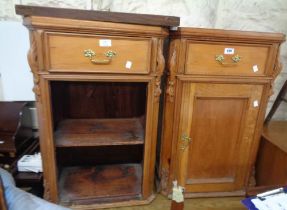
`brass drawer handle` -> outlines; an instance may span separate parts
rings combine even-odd
[[[90,61],[94,64],[109,64],[112,60],[112,59],[116,54],[116,52],[112,51],[108,51],[103,55],[108,59],[96,59],[96,54],[93,50],[89,49],[85,50],[84,51],[84,56],[90,59]]]
[[[181,150],[185,150],[189,145],[191,143],[191,139],[190,136],[189,138],[187,134],[183,134],[181,140],[182,141],[181,144],[180,148]]]
[[[221,53],[221,55],[217,55],[215,56],[215,60],[221,64],[221,65],[226,66],[234,66],[238,64],[241,59],[241,56],[237,55],[235,55],[231,58],[232,60],[232,62],[231,63],[225,62],[224,63],[225,59],[224,57]]]

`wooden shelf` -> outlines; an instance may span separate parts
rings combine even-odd
[[[60,122],[54,136],[57,147],[67,147],[90,146],[98,146],[121,145],[127,145],[144,144],[144,130],[139,118],[124,118],[122,119],[67,119]]]
[[[115,165],[101,165],[93,167],[68,167],[63,169],[59,181],[60,203],[64,205],[71,205],[95,203],[116,202],[135,199],[140,199],[141,194],[142,176],[142,169],[140,164],[117,164]]]

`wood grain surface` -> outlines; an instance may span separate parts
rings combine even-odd
[[[168,27],[173,26],[179,26],[180,21],[180,17],[168,16],[153,15],[139,14],[123,13],[117,12],[95,11],[87,10],[69,9],[46,7],[32,6],[16,5],[15,10],[16,8],[16,14],[24,16],[45,16],[50,17],[69,18],[81,20],[105,21],[110,22],[128,23],[133,24],[151,25]]]
[[[236,75],[257,76],[261,76],[265,74],[267,60],[270,46],[266,46],[250,45],[227,42],[216,42],[212,43],[198,42],[199,43],[190,42],[187,46],[187,51],[188,55],[185,66],[185,70],[186,74],[218,75]],[[219,62],[215,60],[217,55],[223,55],[225,65],[220,64]],[[230,55],[225,54],[225,48],[234,48],[234,53]],[[240,56],[240,61],[237,63],[233,63],[232,57],[236,55]],[[256,72],[253,70],[253,66],[257,66]]]
[[[156,16],[154,22],[149,15],[149,24],[142,25],[145,18],[141,16],[128,16],[129,20],[115,20],[112,13],[105,13],[106,18],[115,22],[104,22],[103,18],[92,19],[92,17],[87,18],[88,12],[95,17],[97,12],[72,10],[66,11],[47,8],[36,8],[26,7],[17,13],[24,15],[24,24],[30,31],[31,47],[29,53],[29,62],[34,78],[34,91],[37,97],[37,105],[40,133],[41,154],[43,159],[45,199],[57,203],[62,200],[60,196],[64,186],[59,181],[60,176],[59,172],[67,167],[75,167],[79,169],[85,166],[96,167],[106,164],[118,167],[122,164],[140,164],[142,168],[138,180],[140,180],[140,196],[131,196],[124,190],[122,195],[115,183],[105,190],[115,193],[111,196],[106,195],[104,187],[101,194],[106,196],[104,200],[97,199],[98,193],[90,191],[89,198],[72,205],[74,209],[88,209],[128,205],[140,205],[150,203],[154,198],[154,183],[155,155],[159,106],[160,96],[162,92],[161,77],[164,73],[165,61],[163,54],[163,43],[168,34],[167,25],[160,25]],[[100,55],[108,48],[102,49],[98,48],[99,42],[103,38],[112,39],[112,45],[118,52],[108,66],[90,64],[90,60],[83,56],[83,49],[90,48]],[[76,121],[68,128],[81,134],[76,134],[69,137],[68,146],[62,147],[57,147],[57,128],[61,126],[61,122],[71,119]],[[131,124],[113,122],[90,127],[77,120],[82,119],[95,120],[135,118],[137,123]],[[80,169],[76,179],[71,178],[72,185],[77,186],[77,180],[81,180],[89,173]],[[127,136],[133,133],[137,134],[140,129],[140,142],[127,140]],[[132,65],[130,71],[121,66],[131,59]],[[126,182],[125,185],[134,184],[127,177],[123,177],[121,182]],[[98,138],[102,135],[102,141],[97,145],[90,138]],[[91,183],[99,181],[97,176],[96,180],[88,181],[84,184],[90,187]],[[79,193],[83,195],[85,186],[78,186]],[[77,200],[77,194],[75,199],[68,199],[66,203],[70,204],[70,200]],[[100,135],[92,135],[96,131],[100,131]],[[77,143],[71,143],[71,139],[76,139]],[[88,140],[82,137],[84,135],[89,136]],[[105,129],[114,131],[105,133]],[[134,129],[131,133],[127,129]],[[90,130],[90,134],[83,134]],[[69,191],[73,188],[64,188]],[[77,122],[79,127],[75,129]],[[107,178],[106,182],[112,181]],[[137,22],[137,17],[141,18]],[[118,21],[128,22],[124,23]]]
[[[52,72],[92,72],[134,74],[148,74],[150,71],[151,48],[152,44],[151,39],[115,37],[111,36],[97,36],[73,34],[55,33],[48,33],[44,40],[47,42],[47,55],[48,59],[46,69]],[[113,51],[117,54],[112,58],[110,63],[102,64],[93,63],[90,59],[84,56],[84,51],[89,49],[95,52],[95,56],[92,60],[102,61],[108,59],[104,54],[109,51]],[[110,40],[110,46],[101,46],[100,41],[103,40]],[[128,67],[126,66],[127,62],[132,63]]]
[[[77,204],[87,204],[96,202],[112,202],[130,199],[139,199],[141,195],[141,184],[142,170],[140,164],[117,164],[115,165],[105,165],[93,167],[76,167],[64,168],[61,174],[59,183],[60,189],[60,195],[61,203],[66,205]]]
[[[144,130],[141,123],[139,119],[135,118],[129,119],[122,119],[116,118],[118,119],[70,119],[64,120],[60,122],[55,133],[54,138],[56,142],[56,146],[61,147],[94,146],[121,145],[144,144]]]
[[[169,56],[168,77],[168,83],[166,91],[161,159],[162,194],[171,194],[172,180],[178,180],[181,186],[185,187],[185,197],[230,196],[243,195],[254,165],[262,129],[268,99],[274,80],[280,71],[278,58],[280,45],[285,39],[285,35],[280,33],[265,33],[212,29],[190,28],[185,27],[170,33],[172,38]],[[215,56],[220,54],[224,56],[227,65],[223,65],[215,60]],[[232,56],[236,55],[243,56],[237,64],[232,63]],[[225,48],[234,48],[234,54],[229,56],[224,53]],[[257,65],[258,71],[253,70],[253,65]]]
[[[286,153],[287,153],[287,122],[285,121],[270,121],[269,123],[265,125],[263,131],[262,136],[268,141],[279,148],[281,150]]]

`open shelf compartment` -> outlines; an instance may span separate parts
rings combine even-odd
[[[68,119],[64,120],[59,123],[58,128],[54,135],[55,142],[57,147],[66,147],[89,146],[98,146],[119,145],[123,145],[144,144],[144,130],[139,118],[127,118],[125,119]]]
[[[115,82],[83,82],[61,81],[51,81],[51,93],[53,112],[54,140],[57,147],[99,146],[116,145],[123,145],[144,144],[145,128],[146,94],[147,83]]]
[[[133,200],[140,200],[142,195],[142,185],[145,136],[147,93],[147,83],[141,82],[100,82],[66,81],[50,81],[50,87],[53,116],[54,139],[58,174],[58,184],[59,200],[62,205],[82,205],[94,203],[104,203],[119,202]]]
[[[111,202],[119,202],[124,200],[139,199],[141,195],[142,173],[142,169],[140,164],[116,164],[114,165],[101,165],[93,167],[68,167],[63,169],[61,174],[59,183],[60,189],[60,203],[64,205],[70,205]]]

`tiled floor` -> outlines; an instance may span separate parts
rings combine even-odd
[[[246,210],[240,201],[244,198],[240,197],[226,197],[224,198],[201,198],[189,199],[185,199],[185,206],[184,210]],[[167,199],[163,196],[162,195],[158,195],[154,201],[149,205],[139,206],[128,207],[114,208],[108,210],[169,210],[171,201]]]

